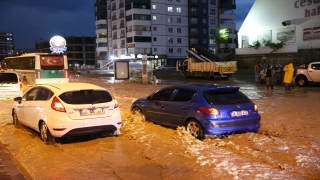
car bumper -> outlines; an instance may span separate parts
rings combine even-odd
[[[260,118],[256,118],[252,119],[240,119],[233,121],[219,121],[213,120],[215,121],[209,121],[205,124],[204,133],[210,135],[218,135],[235,133],[240,132],[254,132],[260,129],[261,125],[260,122]],[[214,126],[214,128],[212,124],[216,125]]]
[[[7,92],[3,91],[0,91],[0,98],[10,98],[21,97],[23,93],[22,91],[5,91]]]
[[[105,118],[92,118],[88,117],[87,119],[81,120],[76,120],[70,119],[68,115],[66,114],[65,113],[62,117],[60,112],[52,113],[54,114],[59,113],[61,115],[60,116],[55,115],[51,116],[53,118],[46,122],[51,133],[54,137],[62,138],[63,137],[67,137],[87,135],[103,133],[114,133],[115,131],[119,131],[121,127],[122,118],[119,110],[118,112],[114,112],[112,116]]]

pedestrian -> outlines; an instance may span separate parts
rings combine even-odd
[[[290,92],[291,88],[292,78],[293,76],[294,68],[292,63],[290,63],[284,67],[283,70],[285,74],[284,73],[284,77],[283,81],[285,86],[285,90],[289,90]]]
[[[265,72],[266,67],[265,63],[261,63],[260,66],[260,73],[259,71],[260,79],[260,84],[265,84],[265,75],[264,70]]]
[[[260,67],[261,63],[259,63],[254,66],[255,78],[255,83],[260,83],[260,75],[259,77],[260,71]]]
[[[281,79],[282,81],[281,75],[282,77],[281,73],[282,75],[283,68],[279,62],[277,62],[275,68],[274,67],[275,73],[275,80],[277,85],[281,85]]]
[[[265,84],[265,79],[266,75],[265,71],[266,73],[266,69],[262,69],[259,74],[260,78],[260,84]]]
[[[267,88],[268,90],[270,85],[271,89],[273,89],[273,79],[274,71],[271,65],[268,65],[266,69],[264,70],[265,78]]]
[[[294,67],[294,70],[291,83],[291,88],[294,89],[295,85],[295,80],[297,72],[297,67]]]

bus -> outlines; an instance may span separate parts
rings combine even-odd
[[[9,70],[13,70],[19,73],[21,79],[24,85],[29,86],[33,86],[37,84],[60,83],[65,83],[69,82],[68,73],[68,67],[67,56],[58,54],[42,53],[27,53],[29,54],[24,54],[20,56],[5,57],[3,61],[3,68]]]

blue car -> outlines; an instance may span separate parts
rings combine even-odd
[[[177,84],[164,87],[148,96],[132,101],[131,110],[134,113],[139,113],[145,117],[145,119],[160,125],[173,128],[180,126],[184,126],[189,133],[200,140],[205,138],[205,136],[218,136],[241,132],[257,132],[261,126],[260,121],[261,117],[258,111],[258,107],[245,95],[241,92],[239,87],[214,84]]]

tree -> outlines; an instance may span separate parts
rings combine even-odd
[[[229,41],[229,35],[230,37],[229,30],[226,28],[218,28],[217,30],[216,28],[214,35],[209,38],[214,41],[214,43],[218,45],[218,52],[219,54],[220,46],[221,44],[225,44],[226,48]]]

